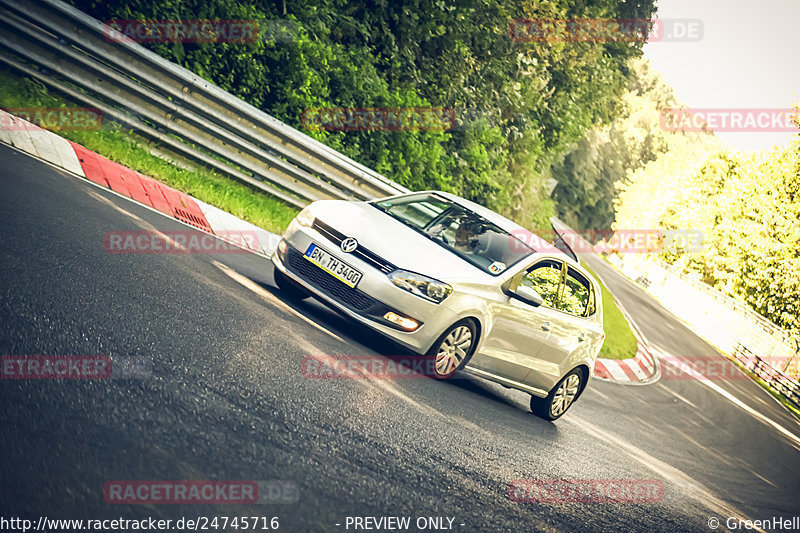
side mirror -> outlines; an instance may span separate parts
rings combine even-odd
[[[543,298],[537,291],[530,287],[523,285],[519,285],[516,290],[511,292],[510,295],[527,304],[537,307],[543,303]]]

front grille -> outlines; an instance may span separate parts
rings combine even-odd
[[[339,246],[346,237],[342,233],[328,225],[318,219],[315,219],[312,225],[313,228],[325,236],[329,240]]]
[[[383,258],[359,244],[357,248],[349,254],[357,257],[366,263],[386,274],[393,272],[397,267]],[[320,220],[315,219],[312,227],[324,236],[338,247],[341,243],[347,237],[343,234]]]
[[[287,265],[290,270],[329,296],[346,306],[361,312],[381,303],[357,289],[351,288],[325,271],[304,258],[303,254],[293,248],[287,247]]]

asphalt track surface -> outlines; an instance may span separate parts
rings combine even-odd
[[[409,516],[454,518],[452,531],[709,531],[708,518],[735,516],[752,519],[790,518],[800,514],[800,424],[757,385],[746,380],[663,379],[652,385],[628,386],[594,380],[567,416],[552,424],[530,414],[527,395],[468,375],[444,384],[427,378],[393,380],[309,379],[300,373],[301,358],[311,355],[403,355],[402,350],[312,300],[289,300],[274,287],[269,260],[250,254],[109,254],[102,245],[105,232],[116,230],[185,230],[184,225],[5,147],[0,148],[0,355],[105,355],[147,362],[148,373],[132,380],[0,380],[0,517],[88,519],[241,515],[279,517],[281,531],[345,531],[347,516]],[[103,497],[104,483],[114,480],[287,480],[297,484],[300,499],[294,504],[216,505],[109,505]],[[520,479],[660,480],[664,497],[656,503],[520,503],[509,499],[509,482]],[[638,288],[598,260],[587,258],[627,309],[658,353],[685,359],[720,356]]]

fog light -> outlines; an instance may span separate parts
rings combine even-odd
[[[385,314],[383,318],[398,325],[402,328],[411,331],[415,330],[419,326],[418,322],[410,318],[402,316],[390,311]]]

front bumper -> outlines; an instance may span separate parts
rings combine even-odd
[[[284,252],[276,251],[272,258],[274,267],[310,292],[317,298],[343,314],[375,330],[417,353],[425,353],[445,328],[456,320],[455,314],[445,306],[426,301],[395,286],[381,270],[351,254],[345,254],[321,233],[310,227],[300,226],[293,222],[282,238],[287,244]],[[352,289],[306,259],[302,254],[312,242],[363,273],[356,289]],[[404,331],[382,317],[388,311],[412,318],[421,324],[415,331]]]

